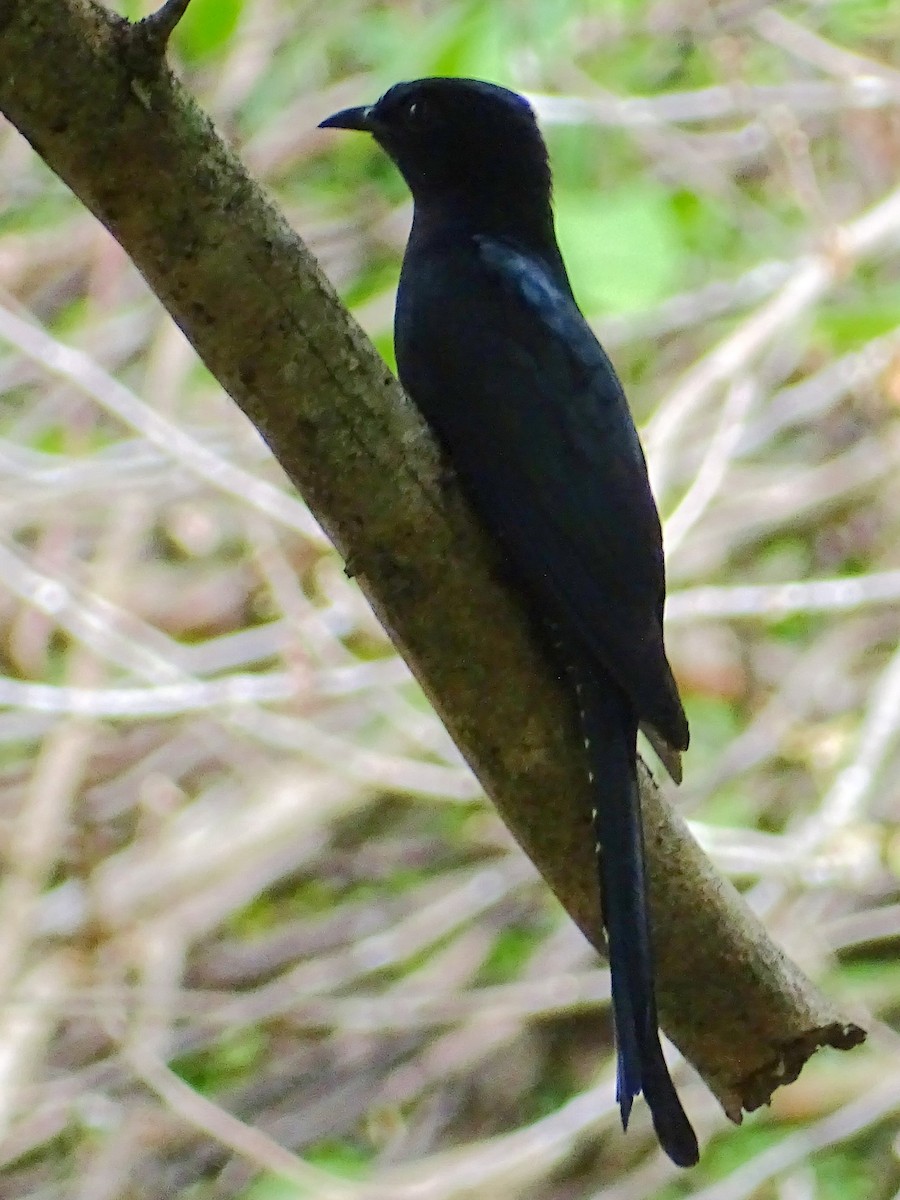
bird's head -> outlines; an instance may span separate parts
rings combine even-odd
[[[418,205],[468,204],[538,206],[549,211],[550,177],[546,149],[531,108],[524,98],[508,89],[476,80],[437,77],[396,84],[372,105],[342,110],[323,121],[320,127],[368,131],[398,165]]]

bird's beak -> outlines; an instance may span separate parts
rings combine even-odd
[[[334,128],[372,132],[372,126],[371,117],[374,106],[369,105],[344,109],[335,113],[319,123],[319,128]]]

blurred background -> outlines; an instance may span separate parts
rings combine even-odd
[[[459,1197],[849,1200],[900,1196],[900,838],[900,8],[892,0],[702,3],[692,0],[383,1],[194,0],[171,50],[175,68],[281,205],[390,363],[393,294],[411,208],[400,178],[369,140],[317,132],[317,121],[341,106],[371,101],[395,80],[429,74],[479,75],[528,93],[552,148],[560,236],[578,296],[620,370],[642,431],[666,530],[670,583],[668,642],[694,733],[679,800],[699,839],[789,952],[872,1036],[853,1054],[820,1053],[794,1084],[735,1129],[685,1063],[675,1077],[705,1148],[699,1168],[681,1174],[657,1150],[641,1103],[626,1138],[617,1124],[607,974],[503,828],[312,519],[253,430],[200,365],[122,252],[2,120],[0,124],[0,994],[0,1197],[448,1200]]]

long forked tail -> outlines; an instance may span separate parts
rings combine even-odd
[[[650,919],[645,878],[643,840],[635,759],[637,719],[626,698],[609,678],[575,658],[569,669],[576,689],[595,797],[592,813],[604,917],[608,937],[613,1009],[617,1048],[617,1094],[623,1125],[626,1129],[634,1098],[642,1091],[650,1108],[656,1134],[663,1149],[678,1166],[693,1166],[699,1159],[697,1140],[672,1083],[659,1041],[654,985],[654,967]]]

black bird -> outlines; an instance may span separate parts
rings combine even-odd
[[[399,284],[395,324],[396,351],[400,380],[440,440],[481,519],[499,542],[539,618],[550,628],[578,702],[595,801],[592,813],[611,971],[618,1060],[617,1095],[625,1128],[635,1095],[644,1092],[662,1148],[681,1167],[698,1162],[698,1143],[668,1074],[658,1036],[653,959],[636,766],[636,734],[643,725],[675,778],[680,779],[680,752],[688,748],[688,725],[665,653],[662,627],[665,583],[661,530],[641,447],[624,394],[610,361],[577,307],[555,237],[547,150],[526,99],[501,87],[468,79],[432,78],[394,85],[373,105],[343,110],[322,121],[322,127],[369,131],[398,166],[414,197],[414,217]]]

